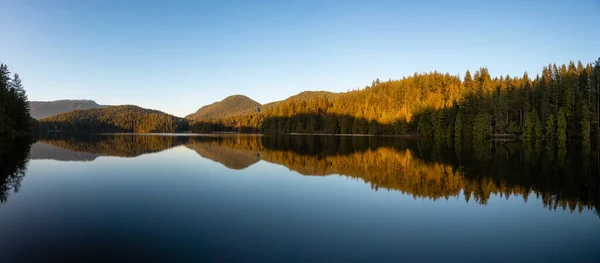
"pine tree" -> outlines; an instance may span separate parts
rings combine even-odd
[[[565,144],[567,140],[567,122],[564,110],[563,108],[560,108],[557,117],[557,132],[556,130],[557,140],[559,146]]]
[[[582,109],[583,118],[581,120],[580,127],[581,125],[580,135],[583,141],[589,141],[590,137],[590,131],[591,127],[589,119],[589,115],[590,113],[589,108],[585,104]]]
[[[463,126],[462,119],[462,115],[461,111],[459,111],[456,116],[455,121],[454,130],[454,138],[455,142],[460,144],[462,141],[462,130]]]
[[[484,112],[480,112],[475,118],[472,130],[474,142],[479,143],[483,142],[489,138],[491,134],[491,130],[489,122],[489,116],[488,114]]]
[[[556,123],[554,115],[551,114],[546,121],[545,134],[546,139],[550,140],[554,140],[556,135]]]
[[[20,78],[18,74],[14,74],[14,78],[10,79],[10,73],[7,66],[4,64],[0,64],[0,136],[11,136],[15,134],[31,133],[31,118],[26,93],[24,89]]]

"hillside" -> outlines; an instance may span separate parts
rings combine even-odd
[[[508,134],[512,137],[527,141],[547,140],[563,145],[572,138],[582,139],[586,142],[592,138],[600,136],[600,104],[594,91],[600,86],[600,59],[593,63],[571,62],[559,65],[552,64],[542,68],[541,73],[532,79],[526,72],[521,76],[507,76],[493,77],[485,67],[480,68],[472,74],[468,69],[462,77],[441,72],[418,73],[395,80],[381,81],[377,79],[365,88],[342,93],[304,92],[285,100],[264,105],[260,109],[259,114],[248,114],[194,123],[191,131],[205,133],[219,131],[276,134],[304,133],[309,134],[354,134],[419,136],[423,140],[458,147],[469,147],[474,143],[481,144],[498,135]]]
[[[248,115],[253,114],[258,112],[261,104],[245,96],[241,95],[234,95],[226,98],[221,101],[210,104],[202,107],[196,112],[185,117],[186,119],[195,120],[215,120],[234,116],[243,115]]]
[[[69,132],[136,132],[140,133],[149,132],[169,132],[184,131],[188,129],[188,121],[184,119],[155,110],[147,109],[132,105],[125,105],[121,106],[111,106],[103,108],[98,108],[82,110],[76,110],[40,120],[40,131],[45,132],[52,130],[59,130],[64,133]]]
[[[108,106],[98,104],[92,100],[59,100],[55,101],[33,101],[29,102],[30,112],[31,116],[36,119],[41,119],[49,117],[63,113],[75,110],[79,110],[97,108],[103,108]]]
[[[326,91],[303,91],[284,100],[271,102],[263,105],[261,108],[261,111],[267,111],[272,109],[280,105],[284,102],[288,101],[297,100],[301,101],[304,100],[306,101],[318,98],[320,98],[324,97],[328,99],[331,99],[341,93],[337,93]]]

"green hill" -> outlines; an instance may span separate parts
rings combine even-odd
[[[305,91],[288,98],[284,100],[272,102],[263,105],[243,95],[233,95],[226,98],[221,101],[210,104],[202,107],[196,112],[185,117],[187,119],[198,121],[209,121],[220,120],[238,116],[247,116],[271,109],[279,105],[283,102],[293,100],[308,100],[321,97],[332,98],[340,93],[337,93],[322,91]]]
[[[184,119],[155,110],[147,109],[132,105],[125,105],[121,106],[111,106],[103,108],[99,108],[82,110],[76,110],[40,120],[40,131],[59,130],[63,132],[136,132],[140,133],[151,132],[171,132],[184,131],[188,129],[188,121]]]
[[[261,104],[245,96],[241,95],[234,95],[226,98],[221,101],[210,104],[202,107],[196,112],[185,117],[187,119],[198,121],[201,120],[215,120],[234,116],[243,115],[248,115],[253,114],[259,112]]]

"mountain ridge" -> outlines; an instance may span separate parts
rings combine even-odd
[[[30,113],[32,117],[39,120],[45,118],[76,110],[108,107],[108,105],[101,105],[97,103],[93,100],[83,99],[60,99],[62,100],[48,101],[30,101],[29,104],[30,109]]]
[[[201,120],[213,120],[247,114],[251,114],[258,113],[260,110],[261,104],[244,95],[237,94],[226,97],[222,100],[203,106],[194,113],[185,116],[186,119],[198,121]]]
[[[305,100],[323,96],[330,98],[342,93],[338,93],[326,91],[304,91],[281,100],[269,102],[265,104],[261,104],[247,96],[239,94],[229,96],[220,101],[217,101],[201,107],[194,113],[185,116],[185,118],[194,121],[207,121],[216,120],[239,116],[255,114],[275,107],[283,102],[291,100]]]

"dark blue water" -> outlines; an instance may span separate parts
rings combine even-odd
[[[0,207],[0,262],[135,261],[301,262],[397,262],[401,261],[596,262],[600,261],[600,218],[598,214],[598,155],[592,148],[584,155],[580,149],[525,149],[520,145],[495,145],[484,154],[429,148],[418,143],[399,139],[320,137],[299,136],[282,138],[249,136],[201,137],[149,136],[103,136],[80,139],[53,139],[40,141],[32,145],[20,142],[3,147],[4,200]],[[24,164],[20,162],[19,151],[26,151]]]

